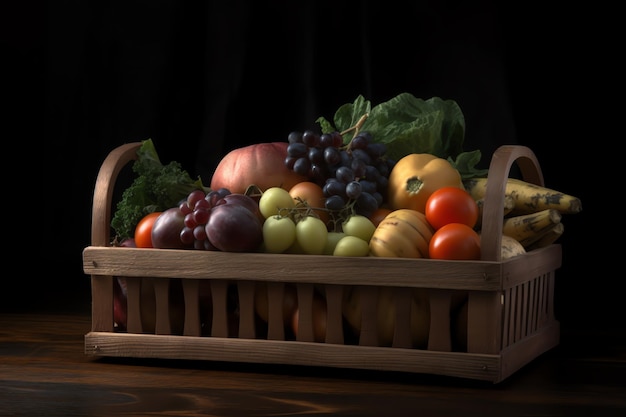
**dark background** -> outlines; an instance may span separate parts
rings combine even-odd
[[[216,162],[230,149],[252,143],[285,140],[289,131],[314,127],[317,116],[331,118],[337,108],[361,95],[376,105],[406,91],[425,99],[436,96],[457,101],[466,117],[465,150],[481,149],[485,168],[494,149],[501,144],[521,144],[533,148],[542,166],[547,186],[582,198],[583,213],[564,216],[563,267],[557,271],[556,310],[566,336],[585,328],[606,332],[624,328],[620,293],[612,289],[622,278],[607,272],[612,252],[599,233],[601,220],[611,230],[599,208],[611,199],[596,198],[604,160],[597,160],[615,138],[597,137],[598,124],[612,124],[609,115],[598,118],[590,114],[604,107],[605,77],[606,42],[599,48],[595,18],[585,9],[546,8],[542,3],[516,3],[445,1],[394,2],[373,0],[358,2],[324,1],[258,1],[198,2],[158,1],[18,2],[2,15],[3,95],[6,105],[4,169],[11,251],[9,285],[1,290],[0,311],[23,311],[44,309],[89,311],[89,277],[82,273],[81,250],[90,243],[91,198],[98,168],[108,153],[120,144],[152,138],[163,162],[179,161],[192,176],[201,175],[207,184]]]

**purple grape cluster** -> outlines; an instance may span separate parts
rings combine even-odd
[[[216,206],[226,195],[230,194],[230,191],[226,189],[214,190],[207,193],[201,190],[195,190],[190,193],[185,200],[180,203],[179,208],[184,215],[184,226],[180,234],[181,242],[185,245],[193,245],[194,249],[209,250],[216,250],[207,237],[206,226],[209,220],[211,209]]]
[[[385,156],[386,144],[374,141],[372,135],[366,131],[358,132],[348,144],[344,145],[342,133],[336,132],[319,134],[309,129],[303,132],[293,131],[288,136],[288,145],[285,165],[297,174],[305,176],[322,187],[326,198],[325,207],[334,213],[350,207],[358,214],[369,216],[383,203],[387,192],[389,174],[395,162]]]

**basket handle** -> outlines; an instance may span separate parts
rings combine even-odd
[[[94,190],[92,213],[91,242],[93,246],[109,246],[110,242],[110,227],[112,204],[112,199],[115,183],[120,172],[129,162],[137,159],[137,151],[141,146],[141,142],[134,142],[121,145],[110,152],[101,166],[98,174]]]
[[[522,180],[537,185],[544,186],[544,180],[540,165],[533,151],[529,147],[518,145],[502,145],[493,153],[488,172],[488,179],[486,187],[483,210],[481,238],[481,260],[488,261],[500,261],[503,221],[494,221],[494,219],[503,219],[504,199],[507,179],[509,178],[511,166],[515,162],[520,170]]]

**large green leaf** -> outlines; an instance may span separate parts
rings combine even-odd
[[[387,147],[387,157],[396,160],[412,153],[429,153],[450,160],[461,173],[464,178],[483,175],[487,170],[476,170],[475,166],[480,160],[480,150],[474,150],[468,155],[464,155],[463,146],[465,131],[465,120],[461,109],[454,100],[446,100],[436,97],[425,100],[416,97],[409,93],[402,93],[386,102],[374,106],[362,96],[358,96],[354,102],[342,105],[336,112],[332,123],[322,117],[317,120],[323,132],[346,131],[356,126],[363,116],[367,117],[360,127],[344,134],[344,142],[348,143],[357,131],[369,131],[373,136],[375,141],[385,143]]]

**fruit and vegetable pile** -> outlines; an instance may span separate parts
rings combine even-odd
[[[480,150],[464,151],[462,146],[465,130],[463,115],[455,101],[436,98],[423,100],[406,93],[373,107],[362,96],[340,108],[331,122],[323,118],[316,120],[322,129],[291,132],[284,141],[260,143],[236,149],[225,155],[216,168],[209,185],[193,179],[176,161],[163,165],[150,138],[142,142],[132,168],[137,177],[123,193],[111,220],[111,227],[116,233],[111,246],[227,252],[357,257],[413,258],[447,260],[481,260],[482,212],[489,170],[476,168],[482,156]],[[501,259],[505,260],[553,244],[563,232],[562,215],[581,212],[581,202],[577,197],[510,177],[505,186],[502,217],[488,221],[502,221]],[[426,291],[413,289],[411,321],[413,346],[424,348],[428,335],[428,296]],[[377,307],[380,346],[389,346],[393,337],[394,321],[393,294],[390,288],[379,288]],[[362,305],[355,288],[346,287],[343,296],[342,314],[353,336],[359,337]],[[298,303],[295,284],[287,283],[284,289],[284,323],[293,335],[298,333]],[[326,315],[325,292],[315,288],[312,307],[316,341],[324,341]],[[126,321],[126,278],[117,276],[114,311],[116,325],[123,329]],[[267,322],[268,302],[264,282],[256,282],[254,310],[260,319]],[[460,292],[451,303],[451,316],[461,324],[467,293]],[[142,308],[155,302],[147,281],[142,287],[148,294]],[[181,318],[182,302],[172,302],[174,316]],[[154,327],[154,310],[145,324],[144,330]],[[229,314],[236,315],[237,308],[234,302]]]
[[[483,201],[486,189],[488,170],[476,168],[481,158],[480,150],[462,151],[465,126],[462,112],[454,101],[435,98],[423,100],[405,93],[375,107],[361,96],[338,109],[332,122],[319,117],[320,131],[292,131],[284,141],[261,143],[233,150],[219,163],[208,186],[190,177],[177,162],[162,165],[151,139],[143,141],[133,166],[137,178],[124,192],[110,223],[115,232],[114,245],[167,249],[187,249],[238,252],[290,253],[341,256],[365,256],[459,260],[481,260],[480,240]],[[581,201],[574,196],[510,177],[506,184],[502,217],[502,260],[554,243],[563,232],[562,215],[581,212]]]

